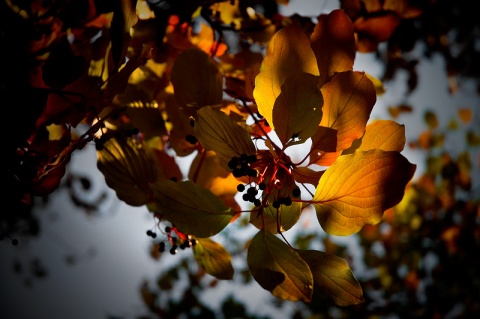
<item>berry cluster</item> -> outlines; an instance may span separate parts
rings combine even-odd
[[[238,157],[234,157],[228,162],[228,166],[232,171],[233,175],[237,178],[245,176],[253,177],[257,177],[257,170],[250,167],[250,164],[254,163],[257,159],[256,155],[250,155],[242,154]]]
[[[162,241],[159,242],[158,247],[159,252],[165,252],[167,249],[167,243],[170,247],[168,248],[171,255],[175,255],[179,247],[182,251],[183,249],[192,247],[196,245],[196,239],[192,238],[190,235],[186,235],[181,232],[173,226],[165,226],[164,230],[166,234],[166,238]],[[147,230],[146,233],[148,236],[155,239],[157,236],[157,234],[151,230]]]
[[[253,203],[256,207],[261,206],[261,199],[256,197],[259,193],[259,189],[260,190],[262,191],[266,189],[266,184],[261,182],[258,186],[258,190],[256,186],[250,186],[242,196],[242,198],[244,201]],[[246,185],[242,184],[238,184],[240,185],[237,185],[237,190],[240,192],[244,192],[246,188]]]

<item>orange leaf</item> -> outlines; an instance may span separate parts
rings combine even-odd
[[[285,27],[279,31],[273,36],[268,45],[265,57],[261,65],[260,72],[255,79],[255,87],[253,93],[255,99],[260,113],[274,129],[272,118],[272,113],[275,102],[281,91],[281,87],[288,76],[303,72],[315,75],[319,75],[315,56],[310,46],[310,41],[297,22]]]
[[[321,90],[323,94],[324,98],[323,117],[320,126],[328,127],[338,131],[337,136],[336,152],[340,152],[350,147],[353,141],[359,138],[364,134],[366,125],[376,100],[376,95],[374,86],[365,73],[350,71],[335,74],[330,82],[324,85]],[[312,140],[312,150],[317,149],[318,145],[322,143],[320,139],[324,136],[313,135]],[[331,165],[336,157],[330,158],[328,161],[323,157],[315,163],[322,166]]]
[[[466,124],[470,123],[472,119],[473,115],[473,113],[471,109],[467,108],[462,108],[458,110],[458,114],[462,122]]]
[[[358,231],[366,224],[375,224],[380,221],[385,210],[399,203],[403,196],[406,184],[413,176],[416,166],[412,164],[398,152],[377,150],[358,151],[351,155],[340,156],[332,166],[328,168],[321,178],[316,190],[313,203],[317,213],[317,217],[323,229],[328,233],[334,235],[349,235]]]
[[[216,155],[214,151],[207,151],[203,152],[199,152],[192,162],[188,176],[188,178],[204,188],[208,189],[215,195],[219,197],[226,196],[234,196],[237,192],[237,186],[239,183],[237,179],[231,173],[220,166],[218,157]]]
[[[320,74],[320,86],[329,81],[334,73],[352,70],[356,51],[355,46],[354,26],[350,18],[340,8],[327,15],[320,15],[318,22],[310,38],[312,48],[315,54]]]

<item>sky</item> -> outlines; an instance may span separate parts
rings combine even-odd
[[[143,306],[140,294],[141,283],[145,280],[153,282],[160,272],[175,264],[175,256],[168,256],[159,262],[149,256],[150,239],[144,232],[153,228],[155,221],[145,208],[133,208],[117,200],[113,192],[108,189],[101,174],[96,167],[95,148],[90,144],[84,150],[74,153],[69,171],[79,174],[87,174],[93,181],[92,196],[106,190],[108,195],[100,214],[90,216],[79,210],[67,199],[66,189],[59,190],[48,205],[35,211],[41,223],[41,231],[38,239],[19,238],[19,246],[12,246],[7,239],[0,242],[0,280],[2,284],[0,300],[0,319],[54,319],[58,318],[81,319],[105,319],[109,316],[127,319],[149,313]],[[459,107],[479,108],[479,102],[472,85],[467,82],[460,93],[451,96],[447,91],[448,83],[442,61],[438,56],[429,61],[422,61],[418,67],[420,78],[419,89],[406,98],[406,74],[401,74],[391,83],[386,84],[387,93],[379,97],[371,118],[389,119],[387,107],[405,102],[415,106],[412,113],[402,115],[395,121],[406,125],[407,140],[415,139],[426,127],[423,121],[423,112],[430,108],[436,111],[441,123],[446,125]],[[275,314],[279,309],[264,307],[271,294],[256,285],[241,287],[223,281],[218,287],[206,293],[203,299],[214,304],[217,294],[223,296],[233,292],[238,299],[247,302],[251,311],[257,314]],[[381,76],[382,69],[372,54],[358,54],[354,69],[366,72],[374,76]],[[403,153],[410,162],[417,164],[417,177],[424,168],[422,153],[407,148]],[[298,13],[313,15],[315,1],[298,0],[290,2],[293,8],[296,2]],[[39,260],[40,267],[49,274],[43,278],[37,278],[32,275],[31,265],[33,260]],[[446,145],[454,151],[463,143],[463,139],[454,136]],[[338,238],[339,242],[349,245],[353,254],[359,247],[353,239]],[[296,306],[292,303],[285,303],[286,313]],[[73,256],[75,261],[72,265],[66,262],[67,256]],[[21,272],[14,273],[14,263],[21,266]],[[327,13],[330,7],[322,8]],[[292,11],[285,10],[286,15]]]

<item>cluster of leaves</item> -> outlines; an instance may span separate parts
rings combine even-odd
[[[479,143],[471,143],[468,132],[478,129],[472,122],[467,109],[459,109],[458,118],[452,118],[446,126],[440,124],[434,111],[426,111],[424,119],[428,129],[410,146],[422,149],[426,153],[424,173],[407,187],[405,195],[399,204],[386,212],[381,222],[376,225],[367,225],[358,233],[361,245],[364,250],[363,260],[368,268],[376,271],[358,280],[364,288],[366,303],[352,308],[335,308],[340,317],[371,318],[372,316],[406,318],[427,318],[451,316],[457,318],[477,317],[480,312],[478,301],[480,297],[480,266],[476,256],[480,246],[480,224],[478,220],[480,209],[480,200],[478,186],[471,181],[473,165],[471,156],[479,149]],[[448,143],[444,142],[445,135],[450,135],[452,131],[464,133],[465,145],[455,154],[448,150]],[[321,310],[312,304],[306,313],[312,314]],[[325,313],[331,306],[323,304],[321,312]]]
[[[366,74],[352,69],[356,50],[353,24],[341,9],[321,16],[313,31],[302,30],[301,22],[293,21],[272,35],[256,77],[243,74],[243,89],[228,90],[230,98],[225,98],[222,78],[227,68],[221,56],[217,59],[198,48],[185,45],[168,70],[169,85],[156,95],[156,103],[164,105],[165,119],[165,126],[161,137],[142,127],[136,134],[124,134],[122,120],[107,122],[107,130],[97,140],[98,167],[120,199],[132,206],[146,205],[159,220],[172,222],[179,237],[191,236],[198,241],[193,250],[196,259],[206,272],[221,279],[231,279],[234,273],[230,254],[219,244],[208,238],[219,233],[242,213],[250,213],[250,223],[259,229],[248,245],[247,262],[254,279],[264,288],[281,299],[310,301],[314,289],[343,306],[363,302],[361,288],[344,259],[319,251],[295,249],[282,235],[298,222],[304,208],[314,206],[320,225],[328,234],[349,235],[358,231],[366,224],[374,224],[380,221],[384,211],[398,203],[415,169],[400,153],[405,144],[404,127],[392,121],[379,121],[366,125],[376,100],[376,88]],[[189,168],[188,179],[184,181],[174,157],[191,155],[195,156]],[[311,143],[305,158],[295,161],[288,155],[292,146],[307,143]],[[300,186],[312,185],[316,191],[302,197]],[[239,204],[235,197],[238,192],[245,192]],[[130,118],[128,123],[138,127],[138,119]],[[234,59],[242,58],[241,51]]]
[[[210,238],[223,230],[241,214],[249,214],[251,224],[259,229],[248,244],[247,263],[253,278],[264,288],[281,299],[311,301],[314,290],[342,306],[363,302],[362,290],[347,263],[337,256],[319,251],[294,248],[282,234],[296,225],[306,207],[313,207],[321,227],[329,234],[346,236],[358,232],[366,225],[379,223],[385,210],[399,203],[416,168],[400,154],[405,144],[404,127],[393,121],[383,120],[367,123],[376,99],[376,89],[367,73],[353,70],[357,45],[353,21],[341,9],[319,16],[316,23],[300,17],[267,16],[254,10],[255,1],[191,1],[129,2],[37,1],[30,3],[8,1],[1,4],[2,43],[17,46],[2,57],[2,100],[17,106],[9,109],[13,125],[25,122],[14,130],[15,138],[8,148],[6,179],[14,185],[8,192],[9,202],[14,201],[14,212],[31,204],[32,196],[45,196],[58,188],[72,153],[95,141],[99,169],[120,200],[131,206],[146,206],[158,220],[172,223],[178,238],[195,238],[194,255],[206,272],[221,279],[231,279],[234,273],[229,252]],[[186,177],[180,169],[179,160],[193,155]],[[304,145],[307,151],[303,159],[294,159],[296,145]],[[9,233],[15,230],[15,217],[2,232]],[[13,70],[10,61],[21,61],[22,70]],[[273,2],[265,1],[263,8],[266,15]],[[83,125],[87,126],[83,133],[76,132]],[[237,192],[245,192],[240,201]],[[67,73],[64,66],[72,66]]]

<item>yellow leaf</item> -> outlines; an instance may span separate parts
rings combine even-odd
[[[232,170],[228,168],[228,162],[234,157],[238,157],[243,154],[248,155],[256,155],[256,149],[248,132],[225,114],[208,106],[197,111],[197,117],[195,121],[194,129],[195,135],[198,140],[205,149],[215,151],[220,161],[220,165],[227,170]]]
[[[319,75],[315,57],[311,48],[309,39],[296,22],[285,27],[279,31],[273,36],[268,45],[265,57],[261,65],[260,72],[255,79],[255,86],[253,94],[257,104],[259,112],[273,128],[272,113],[275,102],[281,91],[281,87],[288,76],[303,72],[315,75]]]
[[[312,48],[318,63],[318,68],[320,75],[320,86],[329,81],[336,72],[340,72],[349,71],[353,69],[354,60],[356,51],[355,45],[354,26],[350,18],[341,9],[337,9],[326,15],[320,15],[318,22],[310,38]]]
[[[359,141],[359,145],[353,149],[351,148],[345,151],[341,154],[349,154],[356,150],[369,150],[377,148],[386,151],[396,151],[401,152],[404,148],[406,142],[405,131],[405,126],[397,123],[397,122],[389,120],[377,120],[368,124],[364,135]]]
[[[322,117],[323,98],[321,92],[317,89],[318,77],[307,73],[299,73],[287,76],[281,88],[281,92],[274,103],[273,114],[273,124],[276,133],[283,145],[292,144],[303,143],[315,133]]]
[[[323,229],[328,233],[334,235],[349,235],[358,231],[366,224],[375,224],[380,221],[385,210],[394,206],[399,203],[403,196],[406,185],[413,176],[416,166],[412,164],[398,152],[378,150],[358,151],[351,155],[340,156],[336,161],[322,176],[316,190],[313,201],[317,213],[317,217]]]
[[[386,91],[385,86],[384,88],[383,82],[379,79],[369,74],[366,74],[369,79],[371,80],[374,85],[376,92],[377,96],[383,95]]]
[[[231,261],[231,256],[223,246],[209,238],[197,238],[197,244],[193,248],[194,258],[202,268],[204,268],[205,272],[219,279],[233,279],[234,270]]]

